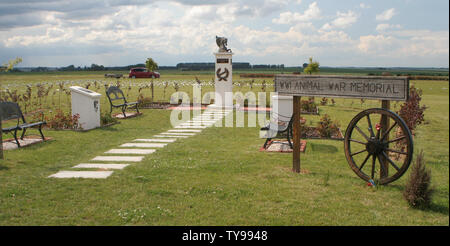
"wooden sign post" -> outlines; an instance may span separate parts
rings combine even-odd
[[[288,95],[293,96],[293,172],[300,173],[300,124],[301,96],[314,96],[327,97],[350,98],[367,99],[382,100],[382,108],[390,110],[390,100],[407,101],[409,94],[409,81],[408,77],[396,76],[332,76],[300,75],[283,75],[276,75],[274,81],[275,91],[280,95]],[[386,160],[382,160],[381,177],[388,177],[388,164]],[[389,119],[383,116],[380,123],[383,130],[389,129]]]
[[[299,96],[294,96],[293,99],[293,152],[293,172],[300,173],[300,151],[301,145],[300,138],[301,134],[300,130],[301,106],[301,97]]]

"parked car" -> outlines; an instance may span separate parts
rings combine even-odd
[[[129,78],[160,78],[160,73],[156,72],[149,71],[144,67],[137,67],[135,68],[131,68],[129,74]]]

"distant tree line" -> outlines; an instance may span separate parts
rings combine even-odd
[[[276,64],[251,65],[250,63],[246,62],[233,62],[232,65],[233,69],[284,69],[284,64]],[[215,63],[179,63],[176,65],[176,69],[185,71],[192,70],[214,70],[215,66]]]

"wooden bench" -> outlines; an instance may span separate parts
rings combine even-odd
[[[111,108],[110,111],[110,115],[112,112],[113,108],[120,108],[124,116],[124,118],[127,118],[125,111],[129,108],[135,108],[138,115],[140,113],[138,107],[138,102],[128,102],[125,97],[123,91],[119,88],[115,86],[111,86],[106,90],[106,94],[110,103]]]
[[[27,123],[23,114],[18,104],[14,102],[0,102],[0,116],[2,121],[17,119],[17,124],[13,126],[9,127],[2,128],[2,132],[8,133],[12,133],[17,144],[19,148],[21,146],[17,137],[17,131],[22,130],[21,138],[19,139],[23,140],[27,129],[37,127],[43,140],[46,140],[42,132],[42,126],[47,123],[42,119],[42,121],[31,123]],[[19,122],[22,120],[22,123]]]
[[[291,141],[292,135],[292,131],[293,117],[289,117],[277,114],[275,119],[271,120],[266,126],[261,128],[260,130],[263,131],[267,131],[266,136],[267,137],[263,147],[265,150],[269,141],[281,134],[286,134],[289,145],[291,149],[293,149],[293,145]]]

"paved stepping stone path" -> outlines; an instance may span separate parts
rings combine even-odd
[[[136,139],[133,141],[140,142],[158,142],[171,143],[176,141],[176,139]]]
[[[81,163],[71,167],[77,169],[90,169],[90,171],[67,171],[63,170],[49,176],[49,178],[81,178],[104,179],[113,174],[114,170],[120,170],[134,163],[142,161],[145,157],[144,155],[148,155],[153,153],[169,144],[174,142],[179,139],[188,138],[202,132],[202,129],[213,126],[225,116],[234,110],[207,109],[201,114],[195,116],[192,120],[179,124],[172,129],[153,136],[152,138],[144,139],[140,138],[135,140],[131,143],[126,143],[122,144],[116,148],[108,150],[101,156],[97,156],[90,160],[92,163]],[[221,123],[216,126],[221,126]]]
[[[161,148],[166,146],[168,144],[166,143],[126,143],[124,144],[123,144],[119,147],[129,147],[146,148]]]
[[[60,178],[91,178],[104,179],[110,176],[113,172],[114,171],[61,171],[57,173],[49,176],[49,177]]]
[[[157,150],[151,149],[112,149],[104,153],[109,154],[150,154],[156,151]]]
[[[87,168],[104,169],[122,169],[129,165],[130,164],[108,164],[94,163],[96,164],[88,163],[81,163],[71,168]]]

